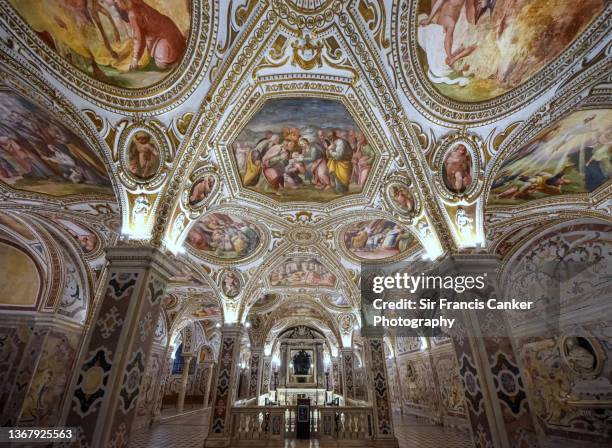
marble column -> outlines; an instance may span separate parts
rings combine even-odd
[[[203,397],[203,406],[208,408],[209,404],[210,394],[212,382],[214,371],[214,361],[205,361],[203,366],[204,372],[204,377],[203,382],[204,380]]]
[[[262,369],[260,373],[260,380],[261,386],[260,395],[269,393],[271,389],[272,365],[272,356],[264,356],[263,359]]]
[[[154,421],[156,401],[156,391],[165,369],[165,347],[154,342],[152,348],[150,355],[148,359],[144,377],[142,382],[141,393],[138,401],[136,415],[133,428],[136,429],[148,426]]]
[[[384,346],[383,336],[381,331],[380,335],[371,334],[367,341],[366,354],[368,370],[368,382],[367,387],[372,390],[371,396],[374,421],[373,429],[375,446],[394,448],[399,446],[397,439],[394,434],[391,399],[389,390],[390,386],[388,378]]]
[[[180,388],[178,396],[177,407],[177,412],[182,413],[184,409],[184,405],[187,388],[187,385],[189,377],[189,370],[190,364],[193,358],[192,354],[183,353],[183,369],[181,379]]]
[[[510,329],[504,311],[488,310],[484,311],[458,311],[448,317],[458,318],[451,333],[461,376],[463,380],[467,411],[476,448],[493,446],[504,448],[519,446],[539,447],[539,443],[527,396],[524,379],[512,345]],[[499,296],[496,284],[498,261],[496,255],[484,254],[457,254],[447,258],[435,270],[440,274],[487,275],[486,288],[476,293],[465,291],[463,300],[471,300],[477,298],[482,301]]]
[[[404,416],[404,410],[403,397],[401,385],[400,370],[397,361],[397,354],[394,354],[393,360],[395,376],[394,377],[396,383],[397,393],[397,398],[399,405],[400,414]]]
[[[151,247],[125,245],[107,249],[108,271],[104,293],[96,310],[84,344],[72,389],[72,399],[65,426],[76,428],[81,444],[92,448],[113,447],[121,448],[128,446],[145,369],[152,346],[154,329],[159,316],[166,283],[176,270],[168,257]]]
[[[341,365],[341,361],[340,357],[332,357],[332,375],[333,391],[334,395],[339,395],[344,396],[343,387],[343,378]]]
[[[204,447],[229,447],[231,439],[231,408],[236,400],[238,377],[240,373],[239,360],[241,339],[245,330],[242,325],[235,324],[222,326],[222,337],[219,354],[213,400],[210,416],[209,434],[204,442]]]
[[[340,362],[342,370],[342,377],[343,383],[342,387],[344,400],[347,406],[347,399],[354,399],[355,395],[355,382],[354,373],[355,357],[353,348],[342,348],[340,351]]]
[[[282,388],[286,387],[287,383],[287,370],[289,365],[287,344],[283,343],[281,344],[280,353],[281,364],[278,368],[278,384],[276,384],[276,388]]]
[[[258,398],[261,393],[262,384],[261,383],[261,372],[263,368],[262,364],[263,362],[263,349],[252,349],[251,353],[250,364],[250,372],[249,381],[248,398]]]
[[[153,412],[152,422],[156,422],[160,420],[163,401],[167,386],[169,382],[173,364],[172,353],[172,348],[171,346],[166,349],[166,354],[159,380],[156,385],[155,394],[155,402]]]
[[[325,388],[325,380],[324,371],[325,369],[323,359],[323,343],[316,343],[316,371],[317,373],[316,378],[317,384],[317,388]]]

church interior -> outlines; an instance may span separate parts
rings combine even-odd
[[[66,446],[83,448],[210,447],[593,448],[612,446],[612,143],[612,3],[607,0],[118,0],[0,0],[0,421],[2,446]],[[399,265],[413,272],[424,263],[441,273],[459,261],[465,270],[497,280],[481,297],[530,298],[530,310],[456,311],[457,326],[422,335],[393,329],[366,331],[361,294],[368,275]],[[38,440],[6,438],[28,428],[70,429],[69,439]]]

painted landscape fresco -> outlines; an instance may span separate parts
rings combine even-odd
[[[246,257],[253,253],[259,246],[261,240],[260,233],[256,226],[249,221],[225,214],[215,213],[211,213],[200,219],[189,232],[187,240],[191,246],[212,256],[223,259],[238,259]]]
[[[113,195],[113,190],[104,165],[100,159],[89,149],[85,143],[65,126],[52,118],[44,111],[34,104],[10,91],[0,90],[0,180],[16,189],[58,196],[82,194],[98,194]]]
[[[75,67],[101,81],[118,87],[139,88],[150,86],[162,80],[181,60],[185,53],[191,22],[191,0],[44,0],[44,8],[39,0],[10,0],[11,4],[45,43]]]
[[[311,98],[288,98],[268,101],[239,135],[232,148],[243,185],[250,190],[261,192],[281,201],[301,201],[324,202],[349,194],[361,192],[375,160],[374,150],[342,104],[330,100]]]
[[[418,43],[423,70],[438,91],[449,98],[466,102],[482,101],[496,97],[522,84],[562,53],[603,9],[607,0],[585,0],[578,2],[574,0],[421,0],[418,7]]]
[[[532,200],[560,195],[592,192],[607,182],[612,175],[612,109],[586,110],[573,113],[544,131],[505,162],[493,182],[488,204],[501,205],[516,205]]]
[[[392,257],[408,249],[414,240],[411,234],[406,230],[394,222],[382,219],[374,219],[376,220],[362,221],[349,225],[344,232],[344,243],[347,250],[359,258],[367,260],[378,260]]]

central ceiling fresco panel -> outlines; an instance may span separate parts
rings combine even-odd
[[[362,191],[376,157],[376,153],[364,134],[341,103],[332,100],[315,98],[284,98],[267,101],[262,108],[239,134],[232,147],[243,187],[284,202],[294,201],[325,202]]]
[[[98,80],[118,87],[133,88],[148,87],[164,79],[168,74],[182,59],[186,49],[191,23],[192,0],[120,0],[86,1],[46,0],[43,8],[38,0],[11,0],[13,6],[44,42],[72,65]]]

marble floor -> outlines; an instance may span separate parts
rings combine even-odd
[[[208,431],[208,419],[209,415],[208,411],[203,411],[175,418],[149,428],[144,428],[136,431],[131,437],[130,444],[130,448],[202,448],[204,440]]]
[[[134,433],[131,438],[130,448],[202,448],[204,439],[207,433],[208,419],[208,411],[203,411],[166,421],[151,428],[144,428]],[[401,448],[469,448],[473,446],[469,434],[455,429],[445,428],[427,423],[413,418],[395,416],[395,431]],[[317,441],[306,441],[288,440],[285,444],[285,448],[315,448],[319,446]]]
[[[397,414],[394,419],[394,426],[395,434],[399,442],[400,448],[471,448],[474,446],[472,442],[470,434],[466,431],[462,431],[452,428],[446,428],[426,422],[422,419],[417,419],[413,417],[401,417]]]

